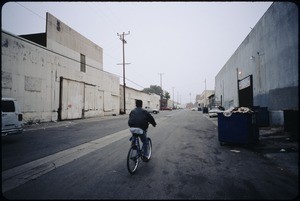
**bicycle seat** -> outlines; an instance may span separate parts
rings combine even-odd
[[[144,134],[144,130],[140,129],[141,128],[131,127],[130,130],[131,133],[134,134]]]

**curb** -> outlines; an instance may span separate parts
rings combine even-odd
[[[66,127],[74,125],[80,123],[84,122],[103,121],[111,119],[127,118],[129,116],[125,115],[119,115],[115,116],[109,116],[93,117],[81,119],[65,120],[59,121],[43,122],[39,123],[27,124],[24,125],[24,130],[22,131],[28,131],[44,129],[51,128],[60,127],[65,126]]]

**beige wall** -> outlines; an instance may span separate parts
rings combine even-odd
[[[197,104],[198,107],[207,107],[209,105],[209,101],[208,97],[212,95],[213,93],[214,95],[214,90],[205,90],[200,94],[202,95],[197,95],[197,97],[195,97],[199,99],[196,99]]]
[[[103,69],[103,52],[102,48],[97,45],[77,32],[49,13],[48,12],[46,17],[47,49],[53,50],[67,56],[70,54],[71,58],[75,58],[73,54],[81,53],[88,56],[90,59],[95,61],[90,63],[94,66],[100,69]],[[73,50],[74,52],[69,51]]]
[[[126,109],[126,114],[129,114],[130,111],[135,108],[135,100],[138,99],[143,101],[143,108],[145,108],[147,106],[152,108],[159,109],[159,104],[160,96],[155,94],[148,94],[138,90],[132,88],[126,87],[125,91],[126,97],[125,95]],[[123,92],[123,87],[121,84],[119,88],[120,98],[120,110],[123,111],[124,111]]]

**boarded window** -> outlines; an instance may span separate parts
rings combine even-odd
[[[2,71],[2,88],[11,89],[12,89],[12,74],[7,72]]]
[[[57,28],[56,26],[58,32],[59,30],[60,32],[61,26],[60,25],[60,21],[57,20]]]
[[[80,58],[81,68],[81,72],[86,72],[86,60],[85,55],[81,54],[80,53]]]
[[[25,76],[25,83],[24,87],[26,91],[37,92],[41,92],[42,90],[42,79],[29,76]]]

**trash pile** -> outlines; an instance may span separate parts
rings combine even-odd
[[[223,112],[223,115],[227,117],[231,116],[233,112],[234,113],[249,113],[251,114],[255,112],[250,109],[251,108],[245,107],[231,107],[231,108]]]

